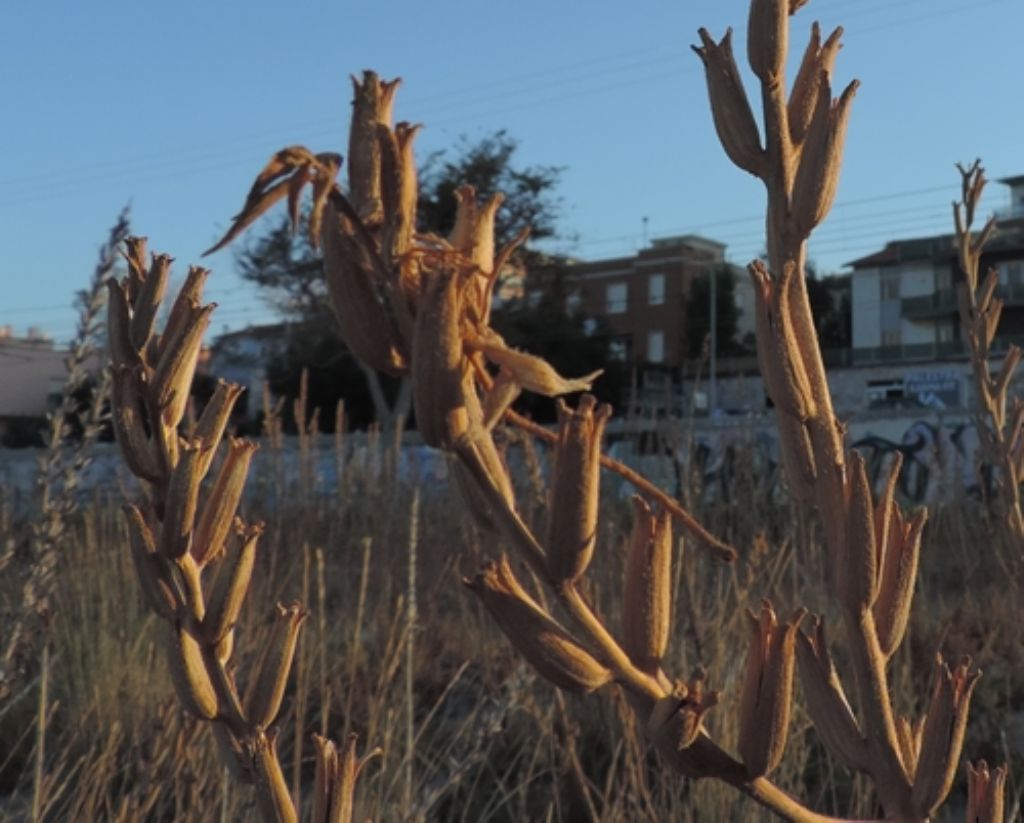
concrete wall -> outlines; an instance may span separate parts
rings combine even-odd
[[[852,327],[852,348],[873,348],[881,345],[881,333],[879,308],[880,296],[880,277],[878,268],[857,270],[851,279]]]

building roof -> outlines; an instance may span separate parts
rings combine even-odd
[[[856,269],[892,266],[915,261],[936,261],[949,259],[955,257],[957,252],[954,235],[950,233],[902,240],[889,241],[883,249],[844,264]],[[1024,252],[1024,227],[1020,220],[1006,220],[997,222],[997,229],[985,247],[984,254],[989,255],[1010,252]]]

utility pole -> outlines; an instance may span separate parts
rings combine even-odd
[[[709,270],[710,280],[710,349],[709,401],[709,416],[712,416],[717,405],[717,311],[716,288],[716,267],[712,266]]]

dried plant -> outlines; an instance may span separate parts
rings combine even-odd
[[[238,689],[231,660],[237,622],[252,579],[257,543],[264,525],[244,522],[236,514],[256,445],[242,439],[225,438],[227,424],[241,387],[221,381],[187,437],[180,434],[203,337],[215,305],[200,302],[208,271],[193,266],[172,305],[163,331],[156,334],[155,321],[164,298],[172,260],[158,253],[147,263],[145,238],[126,240],[127,278],[109,281],[108,325],[112,379],[113,423],[125,462],[144,487],[141,499],[125,507],[132,558],[145,599],[163,626],[169,672],[182,707],[211,726],[225,765],[238,780],[255,785],[259,805],[267,820],[297,821],[299,809],[291,796],[277,754],[275,721],[282,703],[306,609],[297,603],[277,606],[263,656],[253,667],[245,694]],[[358,758],[353,737],[341,751],[328,739],[317,737],[313,822],[349,823],[355,781],[367,758]],[[221,451],[213,482],[202,488]]]
[[[1024,512],[1021,505],[1020,487],[1024,474],[1024,401],[1017,397],[1010,398],[1010,388],[1022,358],[1022,350],[1016,345],[1009,345],[998,370],[994,371],[989,364],[1004,303],[998,293],[998,271],[992,267],[981,277],[981,257],[985,246],[996,231],[996,217],[991,217],[978,234],[972,233],[975,213],[987,181],[979,159],[969,166],[957,165],[961,178],[961,200],[952,204],[959,264],[965,276],[957,284],[957,300],[961,323],[970,356],[976,391],[977,423],[983,461],[999,470],[996,479],[1001,517],[1016,547],[1024,537]]]
[[[728,32],[719,43],[700,31],[715,127],[731,160],[766,184],[768,260],[750,265],[756,291],[758,352],[764,380],[776,408],[787,477],[793,496],[820,511],[823,523],[828,593],[842,615],[849,669],[841,674],[833,660],[821,615],[802,631],[803,608],[781,621],[770,601],[749,614],[750,640],[739,708],[738,758],[712,739],[703,719],[721,700],[699,670],[686,679],[665,671],[665,653],[672,636],[671,542],[673,520],[727,558],[733,552],[706,533],[679,505],[602,454],[601,439],[611,411],[585,394],[575,408],[560,402],[557,431],[550,432],[521,420],[509,407],[523,389],[554,397],[586,390],[598,374],[566,379],[542,359],[509,347],[488,323],[495,280],[523,234],[496,250],[492,225],[501,197],[479,204],[471,186],[459,189],[456,226],[448,238],[416,232],[417,181],[412,146],[418,126],[391,122],[397,81],[383,82],[371,71],[355,82],[346,194],[334,183],[342,159],[293,146],[276,154],[257,178],[239,215],[216,249],[229,242],[277,201],[287,200],[296,226],[302,188],[312,187],[311,238],[323,246],[328,289],[347,345],[362,361],[390,375],[411,375],[417,424],[424,442],[448,454],[453,475],[482,531],[499,535],[549,593],[557,613],[504,554],[465,581],[518,651],[541,675],[563,690],[585,694],[612,684],[621,689],[652,746],[682,776],[723,780],[786,820],[827,821],[768,779],[785,755],[797,671],[813,723],[835,759],[872,779],[887,820],[928,820],[948,794],[959,763],[970,698],[978,676],[967,659],[952,668],[939,657],[928,707],[917,719],[896,712],[886,669],[905,636],[926,512],[906,514],[895,501],[896,464],[881,495],[874,500],[860,455],[845,452],[842,428],[834,413],[803,279],[807,237],[828,213],[835,194],[855,81],[833,100],[831,76],[841,31],[822,41],[816,23],[789,98],[784,78],[790,17],[802,0],[752,0],[747,55],[763,91],[763,140],[739,76]],[[622,599],[623,623],[612,628],[585,594],[600,516],[596,503],[602,467],[618,471],[663,508],[638,498]],[[523,518],[495,433],[503,423],[519,426],[552,444],[554,457],[546,531],[536,533]],[[972,793],[979,820],[994,820],[1001,780],[976,778]]]

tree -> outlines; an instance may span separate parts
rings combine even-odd
[[[500,191],[505,195],[505,201],[496,218],[495,241],[498,247],[509,241],[523,228],[529,227],[533,241],[557,236],[557,224],[560,201],[554,194],[564,168],[555,166],[517,167],[514,162],[519,143],[501,130],[470,145],[465,137],[460,139],[454,159],[449,159],[446,151],[435,152],[428,157],[420,172],[419,230],[447,234],[454,226],[456,210],[455,190],[465,183],[475,186],[478,197],[485,199]]]
[[[810,307],[822,349],[846,348],[850,346],[851,334],[851,302],[849,286],[849,276],[819,278],[810,269],[806,282]],[[839,297],[838,302],[835,298],[838,291]]]
[[[322,260],[303,229],[293,233],[287,216],[282,216],[263,233],[252,234],[235,257],[240,276],[257,286],[271,306],[294,325],[282,355],[269,365],[268,374],[273,391],[284,394],[295,393],[303,367],[310,372],[309,390],[313,407],[333,406],[342,397],[354,425],[375,418],[388,429],[402,424],[409,411],[410,399],[408,380],[398,381],[375,372],[352,357],[337,331],[322,272]],[[556,236],[558,200],[553,193],[563,169],[556,167],[518,167],[514,157],[519,143],[500,130],[472,145],[464,137],[452,158],[442,151],[432,154],[420,170],[419,231],[448,234],[455,222],[457,187],[467,183],[474,186],[479,197],[486,198],[501,190],[506,197],[496,219],[495,242],[500,246],[529,225],[533,240]],[[534,259],[535,255],[525,254],[520,260]],[[353,380],[360,371],[364,381]]]
[[[715,307],[717,354],[724,355],[737,353],[740,348],[736,340],[738,313],[735,298],[735,275],[728,266],[720,266],[714,270],[715,282]],[[696,358],[702,356],[710,331],[711,280],[712,270],[706,270],[692,280],[686,310],[686,347],[689,357]]]

